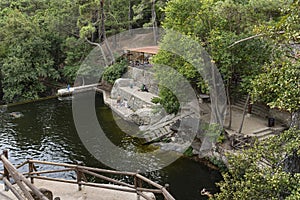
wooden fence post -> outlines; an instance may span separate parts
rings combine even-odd
[[[168,192],[169,188],[169,184],[165,184],[165,188]],[[165,200],[168,200],[166,197]]]
[[[80,168],[79,170],[77,166],[75,169],[77,176],[78,190],[81,191],[82,189],[82,185],[80,183],[82,180],[82,171],[81,173]]]
[[[33,163],[29,161],[31,160],[28,159],[29,173],[29,177],[30,179],[32,184],[34,184],[34,179],[31,173],[34,171]]]
[[[5,176],[7,180],[10,181],[9,173],[8,170],[5,165],[3,161],[4,169],[4,178]],[[3,154],[8,160],[8,150],[3,150]],[[4,183],[5,189],[5,191],[9,191],[9,188],[6,183]]]
[[[141,181],[135,174],[134,179],[134,185],[137,192],[136,195],[137,193],[137,200],[140,200],[140,196],[138,191],[138,187],[141,187]],[[139,174],[140,172],[140,170],[137,170],[136,174]]]

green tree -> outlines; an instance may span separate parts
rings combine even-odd
[[[253,35],[258,21],[263,24],[269,24],[278,18],[278,12],[279,8],[284,2],[280,1],[268,6],[268,9],[260,7],[265,5],[267,1],[260,4],[256,1],[232,1],[234,0],[221,1],[205,0],[201,1],[193,0],[189,1],[179,0],[172,0],[167,3],[164,9],[165,15],[165,19],[162,24],[164,28],[174,30],[189,36],[200,43],[210,55],[221,73],[227,88],[228,97],[234,92],[245,92],[251,86],[250,79],[260,73],[260,71],[265,62],[269,62],[273,52],[270,42],[261,38],[257,38],[247,41],[241,45],[232,45],[239,40]],[[154,57],[154,62],[171,66],[185,76],[200,93],[208,93],[207,85],[199,74],[190,63],[186,62],[177,56],[165,51],[161,51]],[[257,12],[253,12],[256,8]]]
[[[299,110],[300,100],[299,98],[300,94],[300,84],[299,80],[300,74],[300,62],[293,63],[289,60],[284,60],[284,58],[276,60],[270,64],[265,66],[264,72],[256,77],[253,81],[253,93],[252,93],[256,101],[258,98],[264,102],[268,102],[268,105],[273,108],[277,108],[291,112],[295,112]]]
[[[300,156],[299,144],[300,140],[300,134],[299,130],[291,129],[292,130],[286,131],[279,136],[275,136],[261,142],[256,142],[252,148],[228,156],[229,170],[227,173],[223,174],[224,180],[217,185],[220,187],[221,192],[215,195],[213,199],[227,200],[244,199],[300,199],[300,175],[299,177],[300,169]]]
[[[128,1],[122,0],[108,1],[100,0],[90,0],[86,1],[76,0],[6,0],[0,2],[0,66],[2,74],[0,81],[0,96],[3,96],[2,87],[5,91],[5,99],[8,101],[16,101],[28,98],[36,98],[57,87],[58,82],[64,83],[73,81],[82,62],[91,50],[93,45],[99,47],[102,40],[108,35],[112,35],[127,29],[140,27],[152,20],[151,6],[156,4],[156,12],[159,20],[163,16],[162,11],[157,9],[164,4],[167,0],[160,0],[149,2],[142,0],[132,0]],[[147,12],[140,11],[147,14],[136,20],[136,15],[141,14],[134,12],[134,6],[146,4],[147,9],[150,8]],[[84,78],[84,74],[92,74],[90,70],[94,71],[90,66],[86,66],[79,74]],[[36,87],[30,86],[28,85],[36,85]],[[35,82],[39,79],[39,83]]]
[[[58,88],[57,83],[60,80],[59,71],[65,58],[62,46],[65,36],[69,34],[75,34],[76,21],[74,25],[74,10],[76,3],[67,0],[63,2],[57,0],[49,1],[37,0],[39,1],[25,0],[19,0],[15,1],[9,0],[0,2],[0,22],[1,26],[0,30],[1,46],[0,55],[1,59],[0,64],[2,74],[3,88],[5,92],[4,100],[11,101],[18,101],[26,99],[37,98],[46,94],[50,95],[54,93],[54,89]]]
[[[46,90],[44,82],[51,80],[58,79],[59,75],[53,66],[55,61],[51,55],[51,41],[47,40],[46,35],[43,29],[40,29],[33,16],[29,16],[16,9],[9,9],[4,10],[5,16],[2,21],[3,26],[1,30],[1,35],[3,36],[3,40],[2,44],[7,48],[3,55],[3,59],[1,63],[2,67],[4,96],[4,100],[11,101],[38,98],[40,94]]]
[[[125,72],[126,74],[128,63],[124,60],[117,62],[112,65],[107,67],[104,71],[102,75],[103,80],[107,81],[108,83],[113,85],[116,80],[122,77],[122,76]]]
[[[78,69],[79,71],[80,66],[86,57],[88,53],[92,50],[91,46],[82,39],[71,36],[71,37],[66,38],[62,47],[65,55],[65,58],[63,64],[63,68],[60,70],[64,78],[67,83],[72,83],[74,82],[77,75]]]
[[[108,3],[106,11],[106,28],[108,36],[116,34],[129,29],[129,27],[132,27],[133,21],[132,15],[133,17],[132,9],[133,3],[132,1],[124,0],[116,0],[114,1],[108,1]]]
[[[300,93],[300,84],[299,80],[300,74],[299,51],[296,46],[299,42],[300,34],[299,35],[300,22],[299,9],[300,1],[296,0],[282,11],[282,16],[279,21],[272,26],[262,26],[257,29],[262,36],[271,37],[275,47],[280,50],[280,54],[275,54],[273,62],[265,65],[263,73],[255,77],[252,81],[253,86],[252,90],[253,100],[260,100],[268,104],[270,107],[288,111],[292,114],[292,121],[291,126],[300,129],[300,101],[299,97]]]

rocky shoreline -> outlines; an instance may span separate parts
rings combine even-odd
[[[117,95],[121,93],[126,100],[131,99],[138,99],[137,89],[129,87],[132,80],[128,79],[121,79],[116,81],[116,83],[110,92],[109,88],[104,85],[97,88],[97,91],[103,93],[104,102],[116,113],[125,120],[130,121],[138,125],[140,130],[136,136],[144,139],[145,143],[157,146],[161,149],[167,151],[174,151],[183,155],[191,148],[189,157],[198,162],[203,163],[213,169],[219,169],[211,160],[221,160],[221,163],[227,163],[226,156],[220,152],[228,151],[223,149],[219,152],[220,147],[210,149],[210,151],[201,151],[201,146],[204,136],[206,127],[208,127],[208,122],[203,121],[209,118],[209,113],[204,109],[199,112],[194,106],[200,102],[191,102],[184,106],[179,114],[175,115],[175,114],[168,115],[164,110],[160,108],[158,110],[157,105],[150,104],[149,98],[143,101],[139,99],[138,106],[132,106],[135,102],[130,101],[126,102],[127,106],[117,104]],[[129,91],[127,96],[123,93]],[[120,92],[120,87],[122,87],[122,92]],[[131,91],[135,89],[135,92]]]
[[[154,104],[151,99],[158,96],[158,84],[155,80],[152,72],[145,70],[132,67],[128,67],[128,73],[121,78],[115,81],[113,86],[103,83],[95,89],[103,94],[104,102],[116,113],[125,120],[130,121],[138,125],[140,129],[136,136],[145,140],[145,144],[150,144],[155,145],[164,150],[169,151],[174,151],[183,154],[188,150],[191,157],[207,160],[215,165],[228,166],[225,154],[230,153],[234,153],[243,148],[248,144],[250,144],[256,139],[263,139],[270,136],[278,134],[283,130],[288,122],[281,119],[287,119],[285,113],[277,113],[272,110],[261,109],[261,106],[254,106],[254,111],[263,111],[264,114],[271,114],[279,119],[274,127],[269,127],[266,118],[257,114],[247,114],[245,117],[242,107],[244,107],[242,102],[231,106],[231,122],[229,122],[229,112],[226,111],[224,125],[232,124],[227,128],[215,126],[216,124],[210,123],[212,110],[208,94],[204,97],[198,96],[197,102],[186,102],[186,104],[181,106],[181,111],[176,115],[169,115],[163,110],[161,106]],[[144,92],[139,89],[141,84],[146,84],[150,92]],[[121,98],[121,103],[116,99]],[[242,127],[241,132],[237,131]],[[244,117],[242,126],[241,121]]]

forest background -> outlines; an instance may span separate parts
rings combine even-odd
[[[92,48],[100,44],[105,38],[120,32],[136,28],[157,26],[178,31],[199,42],[210,55],[220,72],[223,78],[229,102],[243,95],[251,95],[251,102],[259,101],[273,108],[290,112],[292,117],[291,129],[279,137],[275,137],[270,140],[256,145],[252,148],[238,155],[229,157],[231,168],[224,176],[224,180],[220,185],[221,192],[214,198],[223,199],[279,199],[296,199],[300,197],[300,146],[299,126],[300,120],[300,67],[299,63],[300,51],[300,0],[155,0],[9,0],[1,0],[0,8],[0,98],[3,103],[15,102],[38,98],[55,94],[57,89],[73,83],[80,65],[84,58],[88,55]],[[153,61],[173,67],[188,79],[198,93],[209,93],[206,84],[191,64],[168,52],[160,51],[155,57]],[[176,112],[179,108],[177,100],[168,88],[160,88],[160,101],[169,113]],[[263,167],[256,163],[262,163]]]

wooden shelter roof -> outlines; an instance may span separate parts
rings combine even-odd
[[[154,55],[158,53],[159,47],[157,46],[144,46],[146,47],[135,48],[127,49],[128,51],[133,52],[145,53],[152,54]]]

